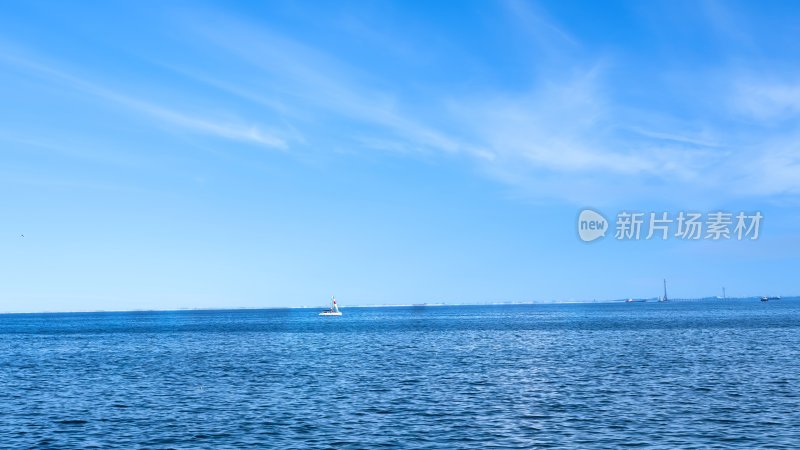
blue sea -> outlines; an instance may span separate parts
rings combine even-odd
[[[761,303],[757,299],[592,304],[343,308],[343,317],[320,317],[314,309],[40,314],[0,314],[0,448],[296,449],[461,448],[800,448],[800,298]]]

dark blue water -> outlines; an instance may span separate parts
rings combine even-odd
[[[504,448],[593,448],[636,447],[685,448],[800,448],[800,298],[761,303],[755,300],[621,304],[368,308],[346,308],[342,317],[318,317],[315,310],[258,310],[0,315],[0,448]]]

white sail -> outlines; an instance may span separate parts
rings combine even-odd
[[[332,296],[331,299],[331,305],[330,309],[319,313],[320,316],[341,316],[342,314],[339,310],[338,305],[334,296]]]

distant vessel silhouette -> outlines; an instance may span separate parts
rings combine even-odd
[[[779,296],[763,296],[759,299],[763,302],[766,302],[770,300],[779,300],[782,298]]]

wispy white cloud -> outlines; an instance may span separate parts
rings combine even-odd
[[[730,45],[751,50],[756,48],[755,43],[753,38],[756,34],[746,19],[746,15],[740,14],[726,2],[717,0],[704,0],[695,4],[689,3],[690,7],[703,12],[707,23],[714,32],[717,39],[727,45]]]
[[[528,35],[532,37],[539,46],[544,49],[563,49],[565,44],[574,47],[580,47],[579,42],[565,30],[557,25],[550,19],[546,15],[542,10],[536,8],[534,4],[520,0],[506,0],[504,5],[508,13],[512,18]]]
[[[227,139],[250,143],[285,151],[288,147],[286,140],[280,137],[276,133],[264,130],[259,126],[252,124],[245,124],[214,120],[190,114],[162,106],[156,103],[135,98],[91,80],[74,75],[53,65],[42,62],[29,56],[22,56],[6,52],[0,56],[1,61],[99,98],[165,123],[195,132]]]
[[[274,134],[265,132],[259,126],[216,122],[182,113],[154,105],[122,97],[118,101],[153,117],[162,119],[172,124],[202,133],[238,141],[253,143],[276,149],[285,150],[289,148],[287,142]]]
[[[554,197],[580,203],[599,202],[603,198],[652,197],[693,199],[699,190],[711,196],[798,194],[798,151],[785,130],[770,129],[776,120],[792,119],[800,113],[800,87],[790,82],[766,82],[758,77],[733,76],[730,71],[700,74],[707,84],[729,86],[708,94],[704,102],[724,102],[733,111],[688,118],[641,104],[628,104],[613,80],[616,61],[603,55],[587,55],[578,38],[526,3],[510,1],[505,4],[510,19],[527,32],[541,52],[536,65],[550,69],[531,72],[528,87],[484,86],[472,91],[449,90],[447,86],[395,86],[402,78],[389,78],[355,58],[318,48],[245,19],[214,13],[212,21],[198,11],[187,12],[177,25],[192,36],[191,42],[216,61],[233,61],[237,70],[229,70],[226,64],[206,64],[193,60],[161,62],[176,73],[224,93],[232,101],[247,101],[250,117],[270,116],[279,126],[265,128],[253,120],[216,119],[214,114],[187,113],[184,109],[133,96],[36,60],[5,55],[2,60],[171,126],[191,132],[283,150],[291,143],[306,148],[342,147],[419,154],[442,154],[469,159],[482,172],[537,198]],[[720,28],[734,20],[725,10],[710,8],[710,15]],[[745,118],[748,129],[729,133],[730,125]],[[359,22],[359,34],[378,33]],[[394,48],[391,36],[376,40]],[[732,179],[738,183],[734,190],[727,186]],[[731,77],[734,83],[716,83]]]
[[[753,119],[761,121],[771,121],[792,118],[797,118],[800,113],[800,82],[779,82],[767,80],[755,80],[751,78],[736,81],[733,87],[732,104],[736,111]]]
[[[720,154],[697,142],[685,143],[690,138],[644,131],[633,137],[629,133],[622,136],[616,124],[624,120],[586,80],[581,80],[550,87],[541,92],[535,92],[523,98],[486,99],[468,105],[460,104],[453,109],[459,111],[461,127],[471,130],[474,143],[495,157],[480,164],[486,172],[512,185],[526,189],[529,196],[536,198],[556,197],[579,203],[599,204],[609,200],[651,196],[674,197],[681,195],[674,187],[683,184],[705,183],[704,172],[720,160]]]
[[[382,135],[388,131],[396,142],[406,147],[421,149],[433,149],[451,152],[463,151],[462,143],[447,133],[412,118],[410,113],[401,112],[396,95],[390,90],[372,87],[378,83],[369,72],[315,48],[242,20],[218,15],[216,19],[217,26],[221,22],[224,26],[209,27],[197,25],[208,21],[197,19],[191,22],[191,27],[208,42],[246,62],[256,69],[249,77],[269,80],[270,102],[275,103],[277,98],[284,98],[278,102],[293,110],[303,110],[298,114],[308,116],[314,113],[328,114],[382,128]],[[194,76],[242,98],[262,103],[262,96],[251,91],[240,87],[231,90],[230,85],[240,86],[250,84],[247,80],[240,79],[235,83],[200,74],[194,69]]]
[[[209,22],[193,15],[188,26],[204,42],[252,67],[249,74],[228,80],[229,73],[203,74],[201,68],[183,70],[236,96],[263,104],[263,96],[243,88],[256,79],[269,79],[269,103],[286,105],[294,118],[303,115],[309,127],[315,119],[343,121],[354,143],[367,148],[398,152],[437,151],[471,158],[484,173],[528,192],[533,197],[558,197],[581,203],[602,201],[602,197],[660,196],[665,198],[692,197],[693,190],[722,191],[721,183],[731,172],[731,150],[713,129],[686,126],[686,122],[622,104],[608,84],[607,68],[613,64],[601,56],[590,66],[584,58],[571,66],[558,48],[579,48],[577,40],[523,4],[508,2],[508,7],[516,19],[537,29],[537,44],[558,59],[558,70],[531,78],[531,86],[522,92],[506,90],[500,87],[454,98],[444,91],[421,102],[410,100],[393,90],[390,83],[354,61],[348,61],[244,20],[215,15],[215,28],[202,25]]]
[[[795,131],[767,138],[763,141],[748,148],[747,157],[739,156],[735,167],[731,171],[733,180],[737,182],[736,191],[743,195],[768,197],[773,196],[795,196],[800,194],[800,138]]]
[[[731,178],[737,181],[736,191],[742,195],[768,197],[797,196],[800,192],[800,147],[796,125],[800,119],[800,82],[789,82],[784,74],[766,70],[759,73],[731,69],[726,91],[726,101],[722,102],[738,129],[734,128],[726,144],[732,151],[726,167]]]

